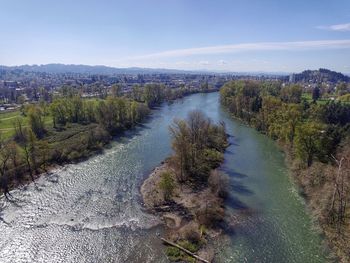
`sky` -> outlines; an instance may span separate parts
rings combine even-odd
[[[0,65],[44,64],[53,63],[99,65],[118,67],[137,67],[240,72],[297,72],[307,69],[327,68],[345,73],[350,73],[350,0],[124,0],[0,0]]]

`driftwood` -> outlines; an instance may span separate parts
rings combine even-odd
[[[194,258],[202,262],[207,263],[211,263],[207,260],[202,258],[188,250],[175,243],[174,243],[163,238],[160,239],[165,243],[169,245],[177,248]]]

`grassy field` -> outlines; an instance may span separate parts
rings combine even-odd
[[[306,101],[310,103],[313,102],[312,95],[313,94],[307,93],[303,93],[302,96],[302,98],[306,100]],[[327,98],[321,98],[317,100],[316,103],[319,104],[323,105],[327,103],[327,102],[331,100]]]
[[[24,127],[28,127],[28,118],[22,115],[20,111],[16,109],[16,111],[0,113],[0,131],[2,138],[6,139],[9,138],[14,135],[14,128],[13,124],[16,119],[18,118],[22,120],[23,121],[23,125]],[[46,126],[52,125],[53,122],[51,116],[46,116],[44,122]]]
[[[17,118],[21,119],[23,122],[24,127],[28,127],[28,119],[27,117],[22,115],[19,109],[14,111],[8,112],[0,112],[0,133],[2,138],[7,139],[14,135],[14,126],[13,124],[16,119]],[[48,116],[45,116],[45,121],[44,119],[45,127],[52,127],[53,122],[52,118],[49,114]],[[96,106],[100,100],[101,102],[101,99],[97,98],[87,98],[84,100],[91,102],[93,102]]]
[[[308,93],[303,93],[301,97],[310,103],[313,101],[312,98],[312,94]],[[323,105],[332,100],[329,98],[321,98],[316,101],[317,103],[318,104]],[[350,104],[350,101],[340,101],[344,104]],[[336,99],[335,102],[339,101],[336,95],[332,96]]]

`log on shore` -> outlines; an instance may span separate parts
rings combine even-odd
[[[177,248],[189,255],[198,260],[205,263],[211,263],[207,260],[202,258],[188,250],[173,242],[167,240],[163,238],[160,239],[165,243],[169,245]]]

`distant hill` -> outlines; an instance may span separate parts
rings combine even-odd
[[[117,68],[99,65],[95,66],[83,65],[77,65],[73,64],[69,65],[65,64],[46,64],[44,65],[29,65],[13,66],[9,67],[7,66],[0,66],[0,71],[1,69],[10,70],[22,70],[28,72],[41,72],[57,74],[67,73],[88,74],[110,75],[117,74],[144,74],[167,73],[191,73],[191,71],[178,70],[170,69],[162,69],[140,68],[135,67],[129,68]]]
[[[98,75],[105,75],[128,74],[218,74],[225,75],[248,76],[286,76],[287,78],[287,73],[283,72],[236,72],[224,71],[216,70],[218,71],[202,70],[185,70],[154,68],[140,68],[136,67],[124,68],[118,68],[100,65],[92,66],[88,65],[70,64],[45,64],[43,65],[31,65],[9,66],[0,66],[0,70],[8,70],[12,71],[14,70],[18,71],[42,73],[61,74],[68,73]]]
[[[295,74],[295,81],[298,82],[311,82],[315,83],[322,82],[330,82],[334,83],[341,82],[350,82],[350,77],[338,72],[332,71],[327,69],[323,69],[321,68],[318,70],[306,70],[301,73],[297,74]]]

